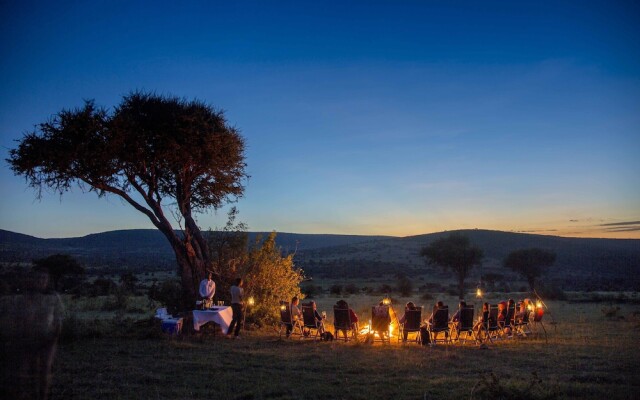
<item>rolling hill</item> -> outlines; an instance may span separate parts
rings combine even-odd
[[[604,287],[615,283],[617,287],[640,288],[640,240],[570,238],[485,230],[464,230],[458,231],[468,236],[474,244],[483,249],[485,258],[482,267],[474,269],[471,279],[491,271],[511,277],[501,266],[502,259],[511,251],[523,248],[537,247],[553,251],[557,254],[557,261],[548,275],[560,285],[575,287]],[[418,253],[423,246],[451,232],[441,232],[407,237],[342,235],[278,233],[277,244],[287,253],[296,251],[296,263],[305,270],[306,275],[333,278],[347,278],[370,277],[400,273],[407,274],[418,273],[444,277],[448,274],[433,266],[427,266]],[[121,230],[87,235],[82,237],[55,239],[43,239],[0,229],[0,262],[9,263],[28,262],[34,259],[57,253],[67,253],[76,257],[90,269],[94,268],[101,271],[146,271],[169,270],[175,268],[173,252],[162,234],[156,230]],[[251,244],[257,236],[267,234],[254,231],[248,235]]]

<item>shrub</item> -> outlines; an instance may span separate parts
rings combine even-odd
[[[159,286],[153,284],[148,293],[149,299],[160,303],[167,308],[168,313],[174,314],[183,309],[182,287],[179,281],[175,280],[167,280],[162,282]]]
[[[343,289],[342,285],[336,284],[335,284],[331,286],[329,290],[331,294],[337,295],[341,295],[343,290]]]
[[[344,287],[345,293],[352,295],[353,294],[357,294],[359,291],[358,287],[354,284],[353,283],[346,285],[345,288]]]
[[[553,284],[545,283],[539,283],[537,291],[538,295],[543,299],[548,300],[566,300],[567,297],[564,291],[558,286]]]
[[[410,296],[413,291],[413,284],[411,280],[409,278],[405,277],[401,277],[398,281],[398,290],[402,296],[406,297]]]
[[[294,267],[293,260],[293,255],[282,256],[281,251],[276,245],[276,233],[272,232],[259,247],[257,242],[248,254],[247,261],[243,267],[245,284],[245,298],[252,296],[256,303],[247,310],[246,322],[261,326],[279,321],[280,316],[278,306],[280,300],[289,300],[295,296],[303,298],[300,287],[303,277],[301,270]]]
[[[322,294],[323,290],[322,286],[310,284],[306,284],[306,285],[301,286],[301,292],[308,298],[313,298],[317,296]]]
[[[421,299],[424,300],[433,300],[434,298],[435,297],[431,294],[427,292],[426,292],[422,294]]]

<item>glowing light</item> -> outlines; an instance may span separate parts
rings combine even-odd
[[[286,306],[283,304],[281,304],[280,309],[281,311],[285,311],[286,310]]]
[[[542,308],[542,302],[538,300],[536,304],[537,309],[538,308]]]
[[[253,306],[255,303],[255,299],[252,297],[250,297],[247,299],[247,303],[249,306]]]
[[[530,303],[528,306],[528,310],[531,311],[533,311],[534,308],[532,304]]]
[[[479,288],[477,288],[476,295],[477,298],[482,298],[482,290]]]
[[[389,297],[385,297],[383,300],[383,304],[386,305],[390,305],[391,303],[391,299]]]

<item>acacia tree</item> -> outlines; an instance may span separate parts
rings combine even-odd
[[[459,296],[460,300],[464,298],[464,281],[472,267],[481,263],[483,256],[482,250],[476,246],[472,246],[468,237],[457,233],[453,233],[448,236],[440,238],[422,248],[420,255],[426,258],[427,262],[450,269],[456,275],[458,282]]]
[[[522,249],[511,252],[505,259],[503,263],[504,266],[520,274],[528,282],[531,292],[534,292],[535,288],[535,280],[543,274],[555,261],[556,257],[555,253],[537,248],[531,248],[529,249]]]
[[[205,270],[212,267],[208,244],[196,222],[195,215],[220,206],[241,196],[244,189],[242,183],[246,177],[244,157],[244,139],[234,127],[229,126],[222,112],[200,101],[191,101],[149,93],[136,92],[124,97],[121,103],[111,111],[95,106],[94,101],[86,101],[81,109],[63,110],[49,121],[38,125],[21,139],[17,148],[11,150],[8,161],[15,174],[24,176],[29,185],[35,188],[38,198],[47,187],[62,194],[74,186],[97,193],[101,197],[109,194],[118,196],[147,217],[165,236],[174,250],[185,298],[189,305],[195,299],[199,282],[205,275]],[[177,232],[168,215],[177,221]]]

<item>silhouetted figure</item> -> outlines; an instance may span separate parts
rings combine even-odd
[[[0,342],[1,376],[0,399],[48,399],[51,382],[51,371],[59,335],[61,331],[63,315],[63,305],[57,293],[47,291],[48,281],[48,274],[40,271],[34,272],[26,290],[21,294],[14,294],[0,297]]]

